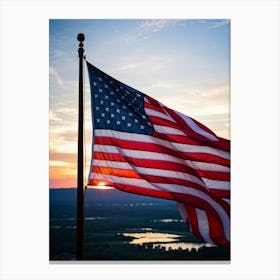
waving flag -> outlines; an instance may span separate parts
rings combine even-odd
[[[120,82],[88,63],[87,62],[91,91],[91,103],[93,123],[93,138],[92,157],[88,185],[104,185],[111,186],[123,191],[176,201],[181,215],[185,223],[191,232],[202,241],[226,247],[230,245],[230,141],[216,136],[213,132],[197,121],[165,106],[156,100]]]

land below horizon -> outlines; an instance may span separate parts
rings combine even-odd
[[[94,189],[85,189],[85,243],[84,256],[85,260],[103,261],[116,260],[122,260],[126,261],[137,260],[230,260],[230,249],[213,246],[202,243],[190,233],[183,222],[177,209],[176,202],[122,192],[115,189],[102,190]],[[49,260],[75,260],[76,216],[76,188],[64,188],[62,189],[50,189],[49,195],[50,203],[49,239],[50,251]]]

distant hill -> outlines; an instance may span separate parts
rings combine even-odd
[[[172,201],[145,196],[132,194],[130,193],[120,191],[116,189],[101,190],[99,189],[85,189],[85,203],[137,203],[135,202],[148,203],[171,204],[175,202]],[[49,196],[50,200],[50,204],[69,205],[75,205],[76,201],[76,188],[70,188],[68,189],[50,189]]]

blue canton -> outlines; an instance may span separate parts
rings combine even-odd
[[[153,127],[144,111],[144,95],[140,92],[114,79],[89,63],[87,62],[90,83],[91,91],[91,104],[94,129],[107,129],[125,132],[152,135],[153,131]]]

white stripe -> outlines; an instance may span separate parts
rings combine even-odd
[[[148,116],[153,116],[168,120],[175,123],[177,122],[174,120],[169,116],[158,111],[152,109],[146,108],[145,107],[145,111]]]
[[[159,188],[158,188],[147,181],[142,179],[130,178],[122,177],[111,175],[102,174],[98,173],[91,173],[90,175],[90,179],[97,180],[105,181],[110,183],[114,183],[128,185],[134,186],[147,189],[155,190],[159,190]]]
[[[195,145],[181,144],[173,142],[166,141],[152,136],[132,133],[118,132],[119,131],[109,130],[97,129],[94,131],[94,135],[100,137],[106,137],[117,138],[123,140],[134,141],[138,142],[151,143],[159,145],[166,147],[175,151],[186,152],[206,153],[216,155],[226,159],[230,159],[230,153],[209,147]],[[229,172],[230,168],[220,165],[212,163],[204,163],[200,166],[196,166],[196,164],[201,164],[201,162],[190,161],[194,167],[194,168],[203,170],[216,171],[220,171]],[[211,169],[210,165],[213,165],[213,169]],[[220,170],[215,169],[220,166]],[[205,166],[205,168],[202,167]]]
[[[197,215],[198,227],[200,233],[204,240],[207,242],[214,244],[214,243],[210,236],[209,224],[207,216],[205,211],[201,210],[197,208],[195,208],[196,214]]]
[[[168,184],[154,183],[152,184],[160,188],[159,189],[168,191],[169,192],[187,193],[188,194],[193,195],[202,199],[208,202],[218,213],[221,219],[226,237],[229,241],[229,217],[221,205],[220,205],[210,197],[206,194],[202,192],[202,191],[187,187],[183,187],[183,189],[180,185],[172,184]]]
[[[173,111],[177,114],[183,119],[186,123],[194,132],[199,134],[207,138],[212,141],[218,141],[219,139],[213,135],[204,130],[197,125],[192,119],[181,113],[176,111]]]
[[[221,181],[213,180],[205,178],[202,178],[202,180],[203,180],[207,187],[207,188],[211,189],[224,190],[230,190],[230,182],[228,181]]]
[[[222,198],[221,199],[223,200],[230,205],[230,199]]]
[[[104,181],[111,183],[117,183],[127,185],[135,186],[141,188],[148,189],[165,191],[169,193],[175,192],[183,194],[187,194],[195,196],[208,202],[216,211],[219,215],[223,225],[225,234],[229,241],[229,218],[223,207],[205,193],[199,190],[194,189],[189,187],[183,187],[179,185],[173,184],[151,183],[145,180],[141,179],[128,178],[110,175],[95,173],[90,173],[90,179],[94,179]]]
[[[191,221],[190,221],[187,210],[186,209],[184,204],[179,202],[177,202],[177,206],[180,214],[184,222],[187,223],[188,221],[188,225],[190,232],[193,232],[192,227]]]
[[[153,125],[154,128],[156,132],[162,133],[164,134],[168,134],[179,135],[186,136],[188,135],[183,132],[183,131],[170,127],[158,125]]]
[[[139,174],[144,175],[148,175],[159,176],[169,178],[178,178],[184,180],[193,182],[202,186],[205,187],[204,183],[198,178],[194,176],[187,173],[180,172],[167,170],[150,168],[140,167],[131,164],[120,162],[107,161],[99,160],[95,160],[93,164],[93,166],[100,166],[114,168],[123,168],[127,170],[131,170],[135,171]]]
[[[135,158],[140,159],[150,159],[163,161],[168,162],[173,162],[178,163],[184,165],[184,164],[188,164],[185,160],[169,155],[153,152],[135,150],[125,149],[119,147],[108,145],[103,145],[95,144],[94,147],[94,151],[97,152],[120,154],[121,154],[127,157]]]
[[[92,167],[99,166],[113,168],[125,169],[130,170],[132,169],[132,166],[127,162],[120,162],[116,161],[102,160],[94,159],[92,165]]]
[[[185,144],[173,143],[172,141],[171,145],[173,145],[178,151],[190,153],[203,153],[215,155],[221,157],[225,159],[230,159],[230,155],[229,153],[224,151],[218,150],[214,148],[206,146],[200,146]]]
[[[151,104],[149,100],[145,97],[144,98],[144,102]]]
[[[187,222],[189,218],[188,215],[188,214],[185,207],[183,203],[177,202],[177,206],[182,218],[184,222]]]

